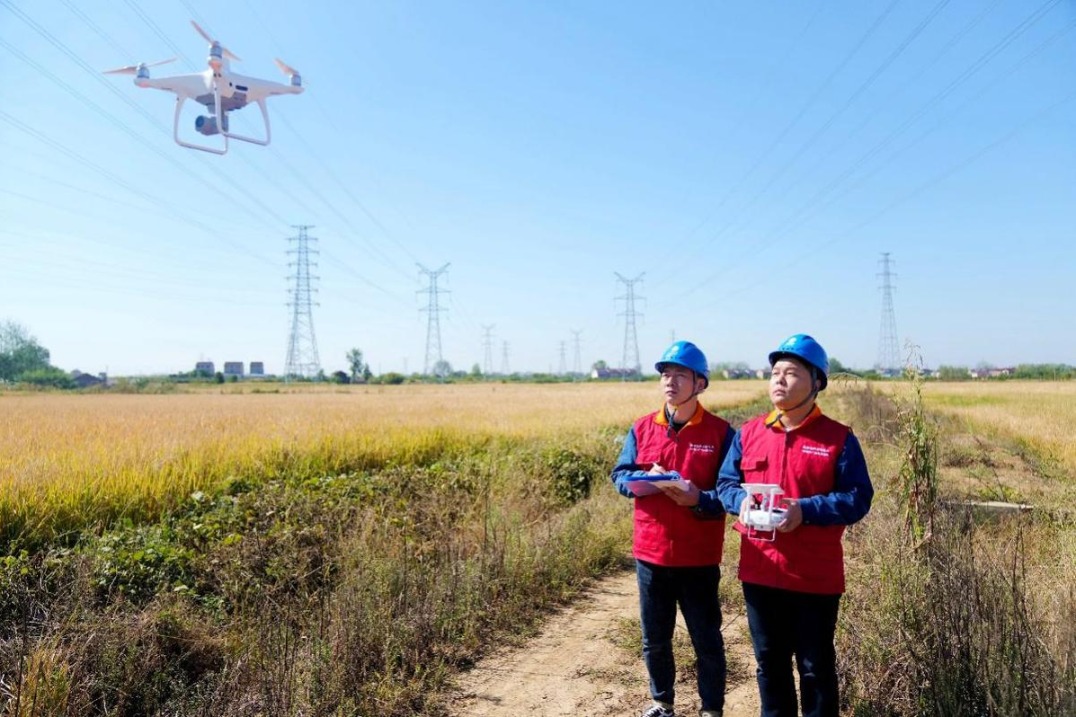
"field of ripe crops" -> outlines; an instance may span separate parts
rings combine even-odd
[[[994,381],[996,382],[925,383],[923,387],[926,404],[931,409],[967,420],[973,425],[992,432],[1020,437],[1036,447],[1046,451],[1064,463],[1069,470],[1076,471],[1076,446],[1071,427],[1076,417],[1076,382]]]
[[[531,385],[507,384],[340,387],[260,393],[231,388],[165,395],[59,394],[0,394],[0,534],[9,540],[27,531],[48,536],[79,529],[80,525],[151,518],[194,491],[210,489],[222,481],[240,479],[247,481],[285,474],[324,475],[394,463],[422,462],[490,436],[505,439],[551,438],[615,424],[627,426],[633,416],[655,407],[660,397],[655,383]],[[708,405],[725,406],[741,403],[765,391],[759,382],[717,383],[706,396]]]

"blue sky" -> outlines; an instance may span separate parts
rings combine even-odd
[[[788,333],[810,332],[845,364],[867,368],[878,360],[882,302],[879,259],[888,251],[895,264],[894,308],[899,343],[914,342],[928,365],[1076,361],[1076,326],[1069,306],[1076,266],[1076,7],[1072,0],[946,0],[778,2],[270,2],[0,1],[0,216],[0,318],[26,325],[62,368],[121,375],[188,371],[199,359],[263,361],[270,373],[283,370],[289,330],[287,240],[302,223],[319,242],[314,327],[323,368],[344,368],[347,349],[361,347],[375,371],[423,370],[428,326],[419,263],[432,270],[450,264],[440,284],[442,355],[458,370],[484,363],[483,326],[492,325],[492,368],[500,370],[506,342],[510,370],[556,371],[575,362],[573,331],[579,331],[581,363],[622,364],[625,340],[623,289],[614,274],[636,278],[638,347],[647,367],[673,337],[695,340],[713,361],[744,361],[756,367]],[[243,59],[234,71],[282,80],[271,60],[278,56],[302,72],[306,93],[269,100],[273,140],[268,148],[234,142],[223,158],[185,149],[171,142],[173,97],[99,70],[183,54],[153,76],[204,70],[206,43],[190,28],[194,18]],[[261,131],[256,107],[233,116],[241,131]]]

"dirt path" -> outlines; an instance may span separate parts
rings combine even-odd
[[[571,606],[551,617],[538,635],[519,648],[500,650],[478,663],[475,668],[460,676],[450,700],[450,712],[457,717],[515,717],[525,714],[546,717],[587,717],[603,715],[639,715],[649,704],[645,667],[636,651],[623,645],[624,636],[638,631],[638,605],[634,572],[624,572],[601,580]],[[753,675],[753,658],[742,615],[726,614],[723,630],[729,664],[725,717],[752,717],[759,713],[757,690]],[[699,707],[692,674],[686,675],[678,667],[678,715],[696,715]],[[680,622],[678,631],[686,641],[686,632]]]

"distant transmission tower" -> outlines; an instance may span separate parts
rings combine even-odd
[[[571,330],[573,337],[573,374],[580,377],[582,374],[581,343],[581,330]]]
[[[622,363],[622,368],[626,370],[634,370],[641,374],[641,365],[639,355],[636,321],[637,317],[642,315],[636,312],[635,305],[636,296],[635,291],[635,285],[642,282],[643,273],[632,279],[627,279],[618,273],[614,273],[617,279],[625,285],[627,291],[624,295],[616,298],[625,300],[625,310],[622,314],[625,318],[625,332]]]
[[[566,342],[562,340],[559,344],[559,358],[558,375],[563,375],[567,374],[566,346]]]
[[[482,325],[483,333],[483,346],[484,352],[483,375],[487,377],[491,376],[493,372],[492,353],[492,332],[496,325]]]
[[[890,269],[892,262],[889,252],[884,252],[880,261],[882,270],[878,275],[882,280],[881,290],[883,295],[877,366],[882,371],[898,372],[901,366],[893,301],[893,280],[896,276]]]
[[[427,307],[421,310],[428,314],[424,375],[430,375],[432,368],[440,372],[443,368],[443,361],[439,315],[444,310],[440,308],[438,298],[440,293],[448,293],[443,289],[439,289],[437,285],[438,277],[447,271],[449,264],[444,265],[436,271],[430,271],[420,264],[418,264],[421,273],[427,276],[429,282],[427,288],[419,291],[428,295]]]
[[[503,341],[502,346],[502,353],[501,374],[506,376],[510,375],[509,360],[509,344],[507,341]]]
[[[299,236],[287,238],[289,242],[296,242],[296,248],[287,250],[288,255],[295,255],[295,261],[290,261],[288,265],[295,268],[293,276],[289,277],[292,283],[288,290],[289,296],[288,306],[292,308],[292,319],[284,372],[285,377],[297,377],[314,378],[321,372],[312,316],[312,307],[316,305],[310,296],[317,291],[311,283],[319,277],[310,275],[310,267],[318,265],[310,260],[310,255],[319,253],[309,247],[310,242],[317,242],[316,238],[306,235],[310,225],[295,225]]]

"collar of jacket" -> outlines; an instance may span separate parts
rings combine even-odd
[[[776,409],[772,411],[766,416],[765,423],[766,427],[776,431],[789,432],[801,429],[818,418],[823,415],[819,406],[816,402],[812,409],[802,422],[794,428],[788,429],[780,422],[781,411]]]
[[[699,424],[702,420],[703,414],[706,412],[701,403],[697,403],[696,409],[692,417],[684,425],[686,426]],[[669,423],[665,416],[664,405],[661,410],[657,411],[654,419],[657,424],[665,426]]]

